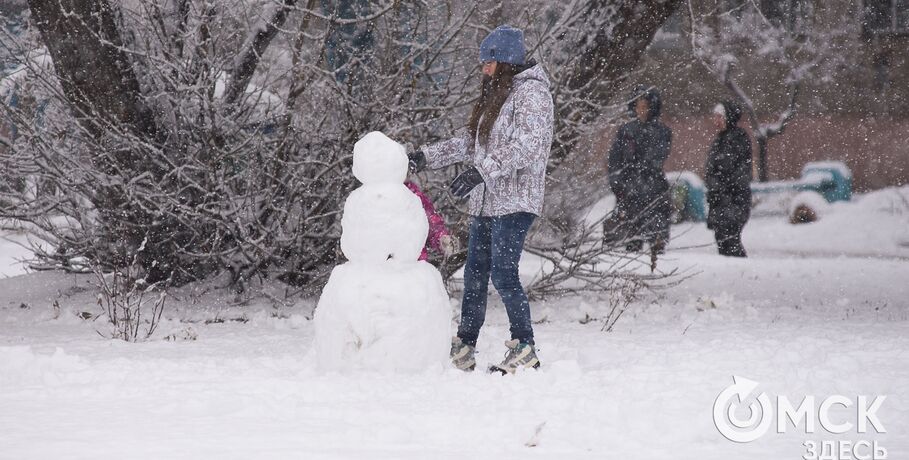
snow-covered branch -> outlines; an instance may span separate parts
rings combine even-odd
[[[547,3],[525,1],[460,3],[447,1],[336,2],[330,11],[315,0],[227,0],[216,2],[133,0],[119,2],[32,0],[30,4],[43,36],[30,33],[12,41],[24,65],[20,76],[6,82],[19,95],[29,94],[18,105],[1,107],[17,132],[0,151],[0,162],[8,173],[0,181],[0,214],[25,220],[46,245],[37,249],[44,266],[81,267],[85,258],[112,267],[138,262],[149,280],[189,281],[227,270],[240,288],[256,276],[273,276],[317,289],[336,257],[340,208],[354,181],[349,171],[353,143],[364,133],[377,129],[413,147],[444,138],[463,125],[480,88],[476,44],[501,21],[524,28],[530,48],[551,74],[560,118],[554,146],[563,159],[580,151],[575,168],[592,149],[577,146],[597,116],[613,110],[611,88],[628,73],[672,2],[652,0],[661,13],[653,17],[618,1]],[[451,169],[415,177],[435,198],[442,198]],[[461,235],[462,204],[436,200]],[[46,43],[54,65],[25,59]],[[570,188],[570,166],[552,181]],[[596,65],[591,74],[583,62]],[[566,203],[576,204],[565,192]]]
[[[732,14],[728,11],[708,8],[693,0],[688,0],[688,14],[691,24],[691,47],[699,63],[742,104],[758,146],[758,176],[761,181],[768,181],[767,141],[775,136],[782,134],[797,114],[798,100],[803,82],[823,75],[824,67],[836,62],[837,53],[833,48],[837,32],[813,26],[809,18],[797,25],[776,24],[765,16],[756,2],[750,2],[743,5]],[[785,107],[775,109],[772,123],[760,122],[768,117],[760,113],[768,110],[767,93],[782,93],[784,89],[788,97]],[[744,86],[741,82],[759,72],[750,70],[770,65],[783,69],[785,76],[778,79],[749,78]],[[751,99],[753,94],[762,94],[760,100]]]
[[[246,89],[255,71],[262,56],[285,22],[296,4],[296,0],[283,0],[262,15],[265,17],[252,27],[249,38],[245,41],[237,60],[233,67],[230,80],[224,94],[224,101],[228,104],[233,104]]]

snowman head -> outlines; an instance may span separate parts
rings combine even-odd
[[[353,174],[363,185],[386,183],[403,183],[406,179],[408,171],[408,161],[405,148],[379,131],[373,131],[362,137],[354,146],[353,163]]]

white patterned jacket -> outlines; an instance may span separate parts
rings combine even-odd
[[[545,184],[546,168],[553,136],[554,112],[549,80],[541,65],[538,64],[514,76],[512,92],[505,101],[491,130],[489,140],[485,148],[475,139],[470,139],[466,128],[459,130],[456,137],[422,147],[429,168],[438,168],[459,162],[471,161],[485,181],[470,192],[469,213],[475,216],[500,216],[517,212],[528,212],[539,216],[542,212]]]

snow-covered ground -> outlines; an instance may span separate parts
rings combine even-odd
[[[311,317],[314,299],[281,304],[279,292],[242,300],[212,284],[175,291],[155,340],[134,344],[104,339],[96,333],[102,325],[76,316],[82,312],[99,313],[91,278],[46,271],[0,280],[0,459],[115,458],[241,458],[372,459],[551,458],[798,459],[805,453],[804,441],[876,441],[896,460],[909,458],[909,210],[898,193],[909,198],[909,188],[882,190],[833,207],[817,223],[793,227],[778,217],[755,218],[746,229],[743,241],[751,257],[743,261],[718,257],[703,223],[674,226],[675,239],[661,265],[689,270],[695,276],[676,287],[637,302],[611,333],[601,332],[600,322],[579,323],[580,318],[605,314],[604,299],[573,297],[533,305],[536,316],[547,320],[535,327],[543,369],[506,377],[438,368],[414,375],[318,372],[309,353],[313,334]],[[750,444],[726,440],[714,426],[713,405],[719,394],[732,383],[733,374],[761,382],[758,391],[796,401],[813,394],[819,404],[828,395],[887,395],[877,415],[887,432],[828,434],[820,426],[812,435],[791,427],[784,435],[772,431]],[[508,331],[505,312],[495,296],[479,343],[479,363],[501,360]],[[22,254],[0,239],[0,274],[22,273],[23,267],[5,265]],[[855,407],[832,412],[836,423],[856,419]],[[162,340],[170,334],[197,340]]]
[[[21,232],[0,229],[0,278],[5,278],[22,274],[26,272],[26,267],[22,262],[31,256],[31,252],[28,248],[28,238]]]

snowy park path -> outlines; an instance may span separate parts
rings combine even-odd
[[[358,459],[566,458],[797,459],[805,453],[805,440],[877,441],[895,460],[909,458],[909,264],[899,257],[817,257],[821,248],[808,246],[805,258],[787,255],[792,239],[773,232],[812,232],[812,227],[792,229],[769,221],[755,221],[744,237],[752,258],[732,261],[715,255],[703,226],[673,228],[681,235],[662,263],[694,270],[697,274],[678,287],[636,304],[610,334],[601,332],[599,322],[579,323],[580,318],[604,314],[603,302],[596,298],[567,298],[535,304],[537,341],[543,369],[506,377],[438,368],[415,375],[318,372],[309,353],[313,335],[311,301],[276,308],[266,298],[254,298],[246,306],[228,306],[235,300],[224,290],[176,293],[159,336],[193,331],[198,339],[128,344],[99,337],[98,324],[78,318],[76,313],[98,311],[88,278],[50,272],[0,279],[0,459],[116,458],[155,459],[341,458]],[[760,391],[798,401],[805,397],[887,395],[878,415],[887,433],[808,434],[792,428],[785,434],[770,433],[751,443],[734,443],[720,436],[712,417],[713,402],[735,374],[761,383]],[[508,328],[504,310],[495,296],[479,342],[479,364],[501,360]],[[855,417],[854,409],[832,412],[837,422]],[[879,233],[890,224],[862,221]],[[62,308],[58,317],[51,306],[56,299]],[[814,228],[820,240],[827,227]]]
[[[249,322],[190,323],[200,337],[195,341],[128,344],[99,338],[92,325],[71,313],[90,306],[88,292],[76,292],[72,275],[42,274],[0,281],[0,292],[6,293],[0,312],[0,458],[458,458],[607,458],[799,458],[805,434],[773,435],[750,444],[736,444],[723,439],[712,425],[711,408],[718,393],[738,374],[763,383],[768,393],[789,395],[870,394],[889,395],[880,416],[889,432],[875,437],[894,454],[909,452],[909,333],[909,308],[905,302],[906,263],[847,259],[835,265],[818,265],[818,260],[753,260],[754,272],[711,255],[699,255],[702,273],[657,303],[641,305],[609,335],[600,331],[597,323],[580,324],[577,298],[545,305],[553,318],[536,328],[544,369],[510,378],[440,369],[413,376],[366,374],[319,374],[307,354],[312,332],[306,304],[277,312],[263,306],[219,310],[215,305],[181,308],[184,322],[206,317],[249,318]],[[499,360],[508,328],[501,307],[493,308],[481,339],[480,362]],[[64,315],[55,320],[48,299],[68,290],[75,293],[63,300]],[[8,300],[10,294],[29,303],[27,310]],[[828,281],[811,285],[819,269]],[[175,331],[189,323],[168,323]]]

